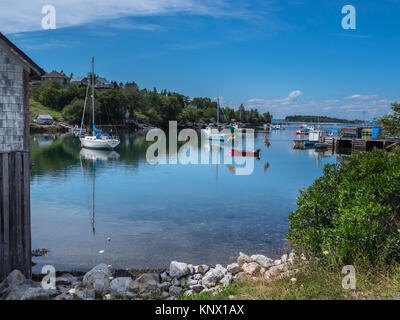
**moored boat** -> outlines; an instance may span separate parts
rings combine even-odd
[[[94,85],[95,81],[94,76],[94,58],[92,58],[92,74],[91,78],[92,96],[91,94],[92,102],[92,135],[85,135],[84,137],[80,137],[81,147],[89,148],[94,149],[113,149],[120,144],[120,140],[118,137],[112,136],[108,133],[96,128],[95,121],[95,100],[94,93],[95,95]],[[79,131],[80,134],[83,133],[83,129],[82,129],[86,107],[87,98],[89,89],[89,85],[86,92],[86,95],[83,113],[81,127]]]

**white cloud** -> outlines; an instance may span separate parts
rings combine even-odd
[[[50,1],[46,0],[1,0],[0,5],[0,31],[6,34],[41,30],[41,21],[44,15],[41,12],[43,6],[50,4],[56,8],[56,14],[57,28],[72,27],[89,23],[116,19],[134,16],[138,17],[147,16],[173,15],[177,13],[216,16],[235,16],[239,17],[245,15],[245,9],[241,8],[235,8],[226,0],[114,0],[54,0]],[[150,29],[156,26],[147,25]],[[134,26],[127,26],[133,29]]]
[[[367,100],[374,99],[378,97],[379,96],[374,94],[368,95],[354,94],[354,95],[346,97],[346,99],[354,99]]]

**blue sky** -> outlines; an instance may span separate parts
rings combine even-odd
[[[270,111],[277,119],[290,114],[317,114],[350,118],[362,118],[365,110],[367,120],[390,111],[390,102],[400,100],[399,71],[400,63],[400,0],[361,1],[321,0],[317,1],[295,0],[290,1],[266,0],[262,1],[194,0],[96,0],[42,0],[2,0],[0,4],[0,31],[5,34],[47,71],[60,70],[79,76],[87,73],[92,55],[96,57],[96,72],[110,80],[135,81],[141,87],[163,89],[180,92],[191,97],[202,96],[214,97],[221,96],[222,105],[236,108],[242,103],[247,107],[257,107],[261,112]],[[46,3],[56,7],[57,30],[41,30],[42,8]],[[356,9],[356,30],[344,30],[341,25],[343,5],[352,4]]]

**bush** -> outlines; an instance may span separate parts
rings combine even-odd
[[[345,263],[353,263],[361,257],[363,261],[375,264],[381,262],[400,261],[400,158],[397,154],[375,149],[371,152],[363,153],[353,157],[347,164],[332,164],[325,166],[323,176],[316,180],[312,186],[302,191],[297,199],[298,209],[290,214],[289,219],[290,225],[288,235],[288,239],[292,240],[304,250],[312,255],[323,256],[323,252],[327,251]]]

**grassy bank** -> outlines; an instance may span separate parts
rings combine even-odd
[[[61,112],[58,111],[47,107],[38,102],[31,98],[30,101],[30,123],[32,124],[36,124],[32,121],[40,114],[48,114],[52,116],[55,122],[56,121],[57,122],[62,120],[62,117]]]
[[[315,263],[304,270],[297,273],[295,277],[271,281],[267,281],[261,278],[256,282],[233,283],[223,288],[221,292],[215,295],[211,293],[203,293],[187,297],[181,297],[182,300],[289,300],[386,300],[400,300],[400,267],[392,267],[383,269],[367,270],[358,272],[356,266],[356,289],[343,289],[342,285],[342,281],[345,274],[341,274],[341,267],[328,267],[319,263]]]

